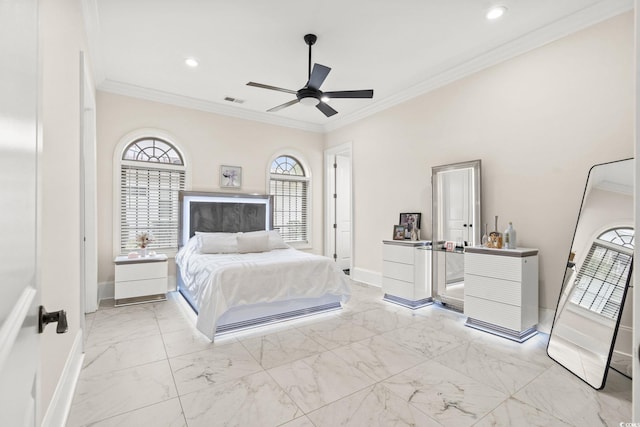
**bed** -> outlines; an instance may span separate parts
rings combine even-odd
[[[272,230],[273,204],[270,196],[221,193],[180,192],[179,250],[176,258],[178,290],[197,314],[196,327],[212,341],[216,335],[318,313],[340,309],[350,296],[350,286],[346,276],[331,259],[293,249],[283,242],[277,230]]]

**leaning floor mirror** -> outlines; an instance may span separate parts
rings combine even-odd
[[[634,238],[634,207],[633,203],[634,189],[634,159],[627,159],[593,166],[589,173],[574,235],[566,270],[547,349],[549,356],[595,389],[604,388],[614,349],[623,312],[630,318],[630,301],[624,309],[628,290],[632,281]]]

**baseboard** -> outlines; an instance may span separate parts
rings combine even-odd
[[[377,287],[382,287],[382,275],[381,273],[356,267],[351,269],[351,277],[353,280]]]
[[[100,301],[104,300],[113,299],[114,297],[114,284],[113,280],[108,282],[102,282],[98,284],[98,307]]]
[[[539,307],[539,321],[537,326],[537,330],[544,333],[549,334],[551,330],[555,314],[555,309],[550,309]]]
[[[83,331],[79,330],[76,335],[68,357],[53,395],[42,421],[41,427],[57,427],[66,425],[76,387],[82,367],[84,356],[82,349]]]

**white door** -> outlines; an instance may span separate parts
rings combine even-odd
[[[348,143],[325,150],[325,256],[333,258],[342,270],[351,269],[352,259],[352,150],[352,143]]]
[[[336,261],[339,267],[344,270],[350,269],[351,263],[351,188],[351,158],[341,154],[335,156],[335,193],[336,195],[335,214],[336,234],[335,232]]]
[[[0,247],[0,379],[0,418],[5,426],[35,426],[37,417],[38,373],[39,360],[38,309],[39,301],[36,268],[37,215],[36,210],[38,123],[38,60],[37,43],[38,5],[37,0],[0,0],[0,129],[0,198],[2,205],[0,212],[0,228],[2,232],[2,243]]]
[[[454,170],[443,173],[442,186],[443,232],[443,240],[452,241],[459,243],[468,242],[470,243],[472,239],[471,220],[471,210],[472,202],[470,199],[470,194],[472,171],[469,169],[462,169],[458,170]]]

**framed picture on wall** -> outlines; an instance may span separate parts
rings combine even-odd
[[[235,166],[230,166],[222,165],[220,168],[220,188],[241,188],[242,182],[242,168]]]
[[[405,238],[405,227],[401,225],[394,225],[393,240],[404,240]]]
[[[400,217],[399,224],[405,227],[405,239],[410,239],[411,233],[415,227],[418,231],[421,227],[421,213],[400,213]]]

